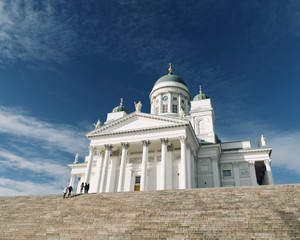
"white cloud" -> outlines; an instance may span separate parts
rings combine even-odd
[[[22,137],[29,138],[40,141],[43,146],[49,148],[53,148],[74,154],[74,153],[78,152],[82,154],[85,153],[88,145],[88,141],[85,136],[85,133],[74,127],[70,125],[64,125],[54,124],[39,120],[33,117],[28,116],[24,114],[21,110],[13,108],[9,108],[0,106],[0,133],[6,133],[18,137]]]
[[[270,138],[269,145],[273,148],[272,157],[272,165],[278,167],[286,169],[290,171],[292,171],[298,174],[300,174],[300,131],[296,131],[292,133],[289,133],[279,132],[275,134],[271,134],[269,138]],[[299,177],[299,183],[300,181],[300,175]]]
[[[51,184],[44,184],[36,183],[28,181],[17,181],[12,179],[1,177],[0,178],[0,191],[2,196],[8,196],[29,195],[36,195],[51,194],[55,194],[62,193],[63,189],[60,189],[60,186],[56,185],[55,183]]]
[[[61,164],[52,163],[51,160],[41,158],[41,157],[37,159],[33,158],[30,158],[26,159],[11,152],[0,148],[0,161],[1,165],[0,167],[0,171],[9,168],[11,168],[15,170],[17,169],[21,169],[36,173],[42,174],[60,181],[60,182],[64,182],[66,180],[66,176],[68,176],[70,171],[68,167],[67,166],[59,165]]]

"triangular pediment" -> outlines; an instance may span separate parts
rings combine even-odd
[[[142,131],[161,128],[165,128],[174,127],[182,125],[187,125],[189,121],[165,117],[142,113],[133,113],[113,122],[103,126],[100,128],[88,133],[86,137],[92,137],[110,134],[114,134],[130,132],[135,131]]]

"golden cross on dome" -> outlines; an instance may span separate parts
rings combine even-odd
[[[169,73],[172,74],[172,70],[171,63],[169,63]]]
[[[123,98],[119,99],[121,100],[120,105],[121,107],[123,103]]]
[[[202,88],[200,84],[200,94],[202,94]]]

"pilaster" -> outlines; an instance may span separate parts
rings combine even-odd
[[[239,166],[239,162],[233,162],[232,165],[233,163],[234,176],[235,186],[240,186],[240,181]]]

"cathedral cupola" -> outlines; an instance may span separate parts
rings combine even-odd
[[[206,94],[202,93],[202,89],[200,84],[200,90],[199,94],[194,97],[193,100],[194,101],[203,100],[204,99],[208,99],[209,98]]]
[[[189,104],[191,96],[186,84],[182,78],[178,76],[173,74],[172,66],[169,63],[169,73],[161,77],[156,81],[152,90],[149,97],[151,104],[151,114],[161,115],[178,116],[180,109],[184,109],[183,110],[187,116],[189,112]]]

